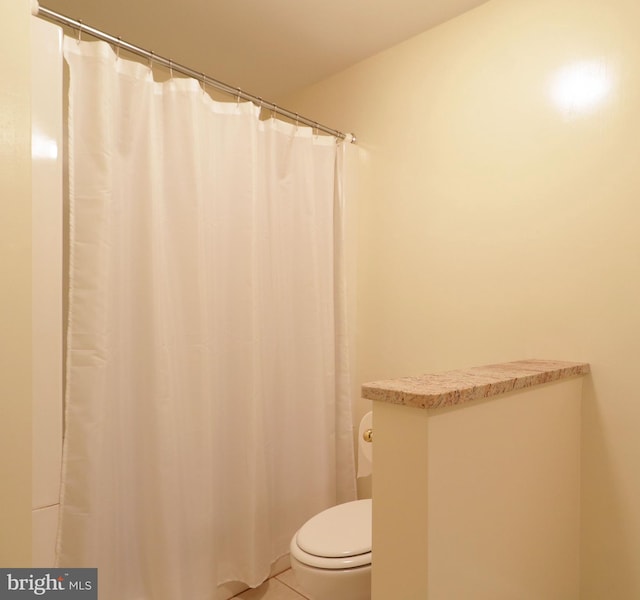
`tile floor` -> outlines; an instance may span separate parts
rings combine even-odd
[[[245,591],[233,599],[242,600],[308,600],[308,597],[303,594],[298,585],[291,570],[289,569],[264,582],[260,587]]]

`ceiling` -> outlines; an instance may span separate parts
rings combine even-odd
[[[289,92],[321,80],[349,66],[481,4],[487,0],[325,0],[315,5],[307,0],[42,0],[42,6],[76,19],[129,42],[267,100],[279,100]]]

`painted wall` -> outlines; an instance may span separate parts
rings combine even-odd
[[[0,71],[2,77],[0,88],[0,282],[0,420],[0,565],[6,568],[31,566],[31,261],[30,82],[30,7],[27,1],[0,0]]]
[[[532,357],[590,361],[593,375],[585,381],[582,422],[582,594],[584,600],[608,598],[623,600],[640,597],[640,434],[640,404],[636,376],[640,347],[640,167],[640,3],[634,0],[492,0],[473,11],[369,59],[332,78],[282,100],[282,105],[358,136],[357,202],[359,217],[358,331],[359,379],[363,381]],[[359,403],[356,418],[369,407]]]
[[[62,349],[63,345],[62,330],[62,284],[63,262],[62,252],[63,132],[63,77],[62,28],[36,17],[31,17],[32,33],[32,127],[32,219],[33,233],[32,256],[32,338],[33,400],[32,431],[33,435],[32,462],[32,567],[54,567],[60,486],[62,445],[62,378],[63,372]]]
[[[536,386],[458,406],[428,410],[374,401],[375,443],[375,475],[373,491],[373,545],[372,600],[579,600],[580,494],[580,408],[583,379],[579,377]]]

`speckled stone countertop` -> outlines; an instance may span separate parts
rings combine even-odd
[[[362,398],[425,409],[430,409],[456,405],[570,377],[585,375],[590,372],[590,365],[586,363],[548,360],[530,359],[463,369],[436,374],[431,374],[367,383],[362,386]]]

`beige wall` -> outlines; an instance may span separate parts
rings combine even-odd
[[[3,75],[0,90],[0,282],[0,469],[0,566],[5,567],[28,567],[31,563],[31,197],[30,170],[30,92],[29,3],[25,1],[0,0],[0,71]]]
[[[54,566],[60,489],[62,438],[62,390],[63,368],[62,279],[63,265],[62,247],[63,145],[63,80],[62,29],[37,17],[31,17],[32,37],[31,53],[32,139],[32,250],[32,413],[32,566],[44,568]]]
[[[593,373],[585,382],[582,430],[582,598],[622,600],[640,598],[640,434],[640,402],[635,381],[640,350],[640,167],[640,3],[634,0],[493,0],[467,14],[370,59],[281,103],[289,108],[358,135],[360,160],[358,172],[359,251],[358,316],[359,379],[363,381],[531,357],[590,361]],[[580,109],[582,103],[608,83],[610,90],[598,105]],[[581,67],[557,85],[558,72],[586,61],[595,66]],[[560,107],[552,94],[560,89],[570,106]]]
[[[580,508],[580,407],[583,380],[579,377],[521,390],[463,406],[429,411],[428,444],[428,581],[428,600],[575,600],[579,598]]]
[[[583,378],[574,378],[540,385],[466,404],[429,410],[374,401],[375,443],[375,467],[373,517],[373,600],[575,600],[579,599],[580,493],[580,408]]]

